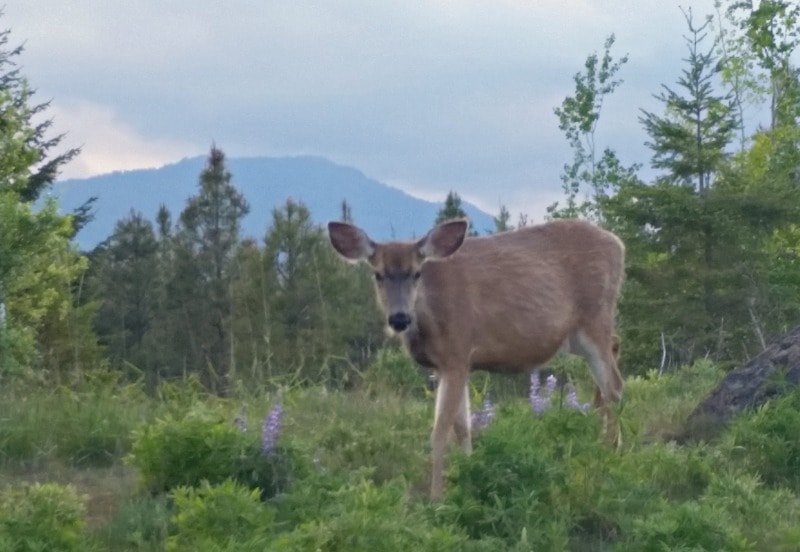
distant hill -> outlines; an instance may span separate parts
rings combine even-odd
[[[243,222],[242,235],[262,240],[271,222],[273,208],[282,206],[288,198],[303,202],[309,209],[314,219],[319,225],[341,217],[341,201],[345,198],[350,205],[354,222],[366,230],[375,240],[420,237],[429,230],[442,204],[418,199],[398,189],[369,178],[356,169],[339,165],[318,157],[300,156],[296,157],[280,157],[230,158],[226,160],[233,184],[243,193],[250,206],[250,213]],[[198,156],[159,168],[118,172],[82,179],[73,179],[55,182],[52,194],[58,198],[62,212],[70,212],[91,197],[98,197],[94,207],[95,218],[75,237],[79,246],[86,250],[91,249],[111,235],[118,220],[127,216],[134,209],[153,222],[161,203],[168,207],[175,221],[185,206],[187,199],[197,193],[199,177],[206,163],[206,157]],[[464,201],[463,206],[475,229],[482,234],[494,227],[493,216]]]

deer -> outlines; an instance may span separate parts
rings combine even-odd
[[[617,363],[619,340],[614,332],[617,303],[624,276],[625,247],[619,237],[587,221],[561,219],[482,237],[467,237],[468,220],[454,219],[435,226],[421,240],[376,242],[357,226],[344,222],[329,222],[328,231],[331,247],[348,263],[367,262],[374,273],[375,291],[390,333],[399,336],[409,355],[421,366],[433,370],[438,381],[431,438],[431,499],[443,498],[445,454],[451,430],[466,455],[472,452],[470,417],[469,376],[474,369],[511,373],[528,371],[545,363],[562,350],[584,357],[596,386],[595,401],[605,411],[622,397],[623,381]]]

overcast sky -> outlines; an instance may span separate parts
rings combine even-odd
[[[601,52],[606,36],[616,33],[615,56],[631,56],[621,75],[625,82],[605,106],[600,122],[600,147],[613,147],[625,163],[649,163],[638,109],[663,111],[651,95],[676,81],[683,66],[686,25],[677,0],[344,0],[340,1],[76,0],[28,0],[6,4],[0,25],[11,30],[11,44],[26,42],[20,65],[41,101],[52,100],[50,112],[57,131],[68,133],[68,144],[82,146],[84,152],[64,170],[62,177],[86,176],[118,170],[160,166],[188,156],[205,155],[214,141],[229,156],[314,154],[362,170],[365,174],[425,198],[441,200],[450,188],[494,214],[501,203],[541,221],[545,206],[561,197],[559,174],[571,155],[552,110],[573,90],[573,78],[591,52]],[[698,17],[713,12],[713,0],[682,0]]]

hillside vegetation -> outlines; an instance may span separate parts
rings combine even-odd
[[[555,358],[541,375],[551,377],[531,398],[529,374],[499,378],[475,373],[471,379],[475,432],[473,455],[449,451],[446,499],[428,501],[428,437],[432,416],[430,382],[384,335],[372,295],[369,270],[340,262],[303,202],[289,200],[274,210],[261,239],[242,239],[242,222],[250,208],[220,147],[212,146],[193,195],[178,214],[163,206],[153,220],[133,211],[90,253],[79,252],[74,236],[92,220],[91,201],[63,216],[45,192],[78,150],[61,151],[61,136],[50,137],[45,104],[37,104],[17,62],[24,49],[9,44],[9,30],[0,37],[0,551],[168,550],[173,551],[321,550],[800,551],[800,392],[779,380],[780,394],[761,407],[744,412],[714,440],[680,440],[688,414],[730,369],[800,322],[800,77],[795,64],[800,6],[789,1],[721,2],[717,18],[699,21],[686,11],[686,69],[658,94],[659,112],[637,111],[650,148],[652,176],[599,143],[602,104],[619,89],[628,56],[615,56],[613,34],[574,77],[575,89],[554,112],[573,153],[562,174],[564,199],[549,207],[548,218],[580,217],[613,231],[626,243],[626,279],[617,315],[626,392],[616,411],[623,445],[606,447],[600,415],[584,405],[593,390],[584,365],[569,357]],[[431,224],[466,214],[457,191],[451,191]],[[501,207],[492,232],[510,231],[530,221]],[[362,215],[343,197],[339,219],[357,222]],[[745,127],[760,112],[768,115],[755,131]]]

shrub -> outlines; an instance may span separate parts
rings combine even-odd
[[[428,390],[429,373],[415,364],[404,351],[398,348],[387,347],[380,350],[364,374],[364,382],[374,394],[382,390],[390,390],[394,393],[411,396],[424,397]]]
[[[269,451],[262,450],[261,437],[252,432],[241,431],[221,412],[200,403],[182,417],[170,413],[164,417],[135,431],[132,449],[127,461],[138,468],[145,487],[152,492],[168,491],[181,486],[197,486],[204,481],[215,485],[231,478],[235,479],[251,488],[259,488],[262,498],[268,498],[286,490],[294,474],[302,472],[303,463],[293,449],[285,446],[276,446]]]
[[[723,439],[732,456],[740,461],[752,472],[758,474],[765,483],[774,487],[786,486],[796,493],[800,491],[800,417],[800,390],[795,390],[782,397],[774,399],[753,412],[738,417],[727,431]]]
[[[573,461],[577,458],[604,459],[609,453],[600,442],[600,419],[572,409],[548,409],[536,418],[528,405],[515,404],[501,409],[499,416],[476,440],[472,456],[456,455],[451,459],[449,496],[437,513],[440,520],[463,527],[472,539],[498,538],[508,546],[519,546],[523,533],[528,547],[535,549],[567,549],[570,538],[570,532],[578,519],[570,504],[568,485],[572,470],[579,470]]]
[[[204,550],[264,550],[268,548],[269,538],[273,529],[274,509],[260,501],[259,493],[231,480],[215,485],[204,482],[199,488],[183,487],[174,490],[172,494],[174,501],[175,513],[172,519],[176,533],[168,538],[166,550],[177,552],[192,552]]]
[[[204,480],[214,483],[220,483],[235,474],[238,460],[249,447],[247,434],[236,429],[231,422],[220,414],[205,407],[201,403],[181,418],[168,414],[152,423],[135,430],[132,451],[126,460],[139,469],[144,485],[153,492],[167,491],[180,486],[197,486]]]
[[[717,552],[722,551],[733,552],[754,550],[753,546],[744,537],[728,515],[720,509],[694,501],[682,503],[665,503],[660,511],[652,515],[634,519],[631,528],[625,528],[625,540],[613,548],[614,551],[657,551],[661,550],[703,552]]]
[[[304,552],[310,550],[324,550],[328,552],[393,552],[418,551],[443,552],[464,550],[465,538],[456,528],[434,525],[422,511],[415,508],[408,498],[408,488],[402,480],[397,479],[380,486],[376,485],[361,471],[345,483],[335,477],[317,476],[305,481],[304,488],[290,493],[282,499],[281,507],[292,520],[293,529],[277,536],[273,544],[273,550]]]
[[[0,462],[30,464],[56,459],[78,466],[107,466],[120,458],[129,449],[131,431],[139,421],[141,405],[146,404],[140,389],[135,386],[119,386],[116,382],[94,381],[79,389],[60,387],[54,390],[47,390],[31,386],[15,386],[4,391],[0,400]]]
[[[168,533],[169,515],[166,497],[162,495],[157,497],[145,496],[136,497],[122,504],[119,509],[105,527],[96,532],[96,539],[104,545],[105,550],[147,551],[158,550],[163,550]]]
[[[0,549],[9,552],[36,552],[46,550],[52,552],[82,551],[85,547],[81,544],[83,536],[85,508],[83,501],[72,486],[66,486],[49,483],[7,489],[0,494]]]

